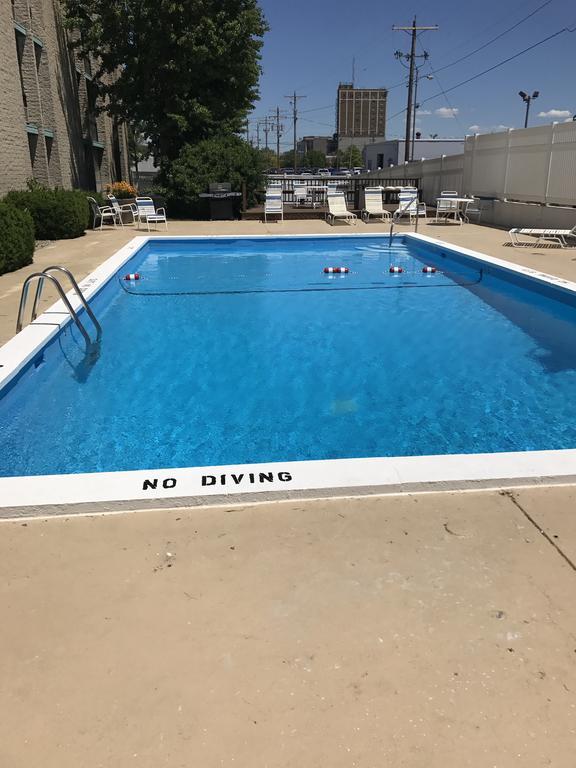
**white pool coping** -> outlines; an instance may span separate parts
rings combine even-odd
[[[114,502],[131,502],[133,506],[146,505],[155,500],[183,500],[189,503],[207,503],[224,498],[260,497],[275,498],[297,495],[339,495],[344,490],[364,489],[370,492],[402,491],[435,488],[496,487],[539,482],[563,482],[576,480],[576,449],[479,454],[365,458],[267,463],[205,467],[20,477],[0,477],[0,516],[45,507],[61,512],[61,505],[108,505]],[[71,319],[59,300],[0,349],[0,390],[12,380]],[[154,240],[307,239],[345,237],[374,239],[378,234],[339,233],[319,235],[246,235],[184,236],[156,235],[135,237],[81,282],[80,287],[87,300],[91,299],[144,244]],[[402,237],[418,240],[464,255],[485,265],[491,265],[555,287],[576,295],[576,283],[416,233],[402,233]],[[74,309],[80,311],[81,303],[71,290],[67,295]],[[388,235],[379,235],[385,241]]]

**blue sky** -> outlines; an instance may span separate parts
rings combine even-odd
[[[419,25],[439,24],[440,30],[421,34],[418,53],[426,50],[431,56],[420,72],[434,75],[434,80],[420,80],[418,100],[423,102],[417,128],[425,137],[435,133],[442,137],[460,137],[467,133],[523,126],[525,108],[517,92],[540,90],[540,96],[531,106],[530,125],[561,121],[576,112],[576,87],[575,70],[576,32],[564,33],[478,79],[443,95],[453,86],[565,27],[576,27],[576,3],[572,0],[551,0],[531,18],[478,53],[446,69],[439,70],[480,47],[542,5],[546,0],[484,0],[480,3],[446,0],[442,3],[432,3],[427,0],[409,0],[405,3],[394,3],[383,0],[296,0],[259,0],[270,27],[264,41],[260,97],[251,118],[263,117],[279,106],[288,113],[290,106],[285,96],[295,90],[306,97],[298,101],[301,116],[297,135],[329,134],[334,131],[336,91],[339,81],[351,81],[354,56],[357,87],[389,87],[387,136],[391,138],[403,136],[405,115],[393,116],[406,106],[405,68],[393,57],[396,49],[409,50],[410,40],[406,33],[392,31],[392,25],[409,25],[415,13]],[[292,122],[286,117],[282,149],[290,148],[292,140]]]

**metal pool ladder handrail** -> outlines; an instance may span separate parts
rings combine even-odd
[[[99,341],[102,333],[102,328],[85,298],[76,280],[70,270],[62,266],[48,266],[43,270],[43,274],[47,276],[51,271],[58,271],[64,273],[68,278],[75,292],[79,298],[86,312],[92,321],[97,331],[97,341]],[[37,317],[37,309],[43,286],[43,280],[39,280],[32,308],[32,321]]]
[[[55,287],[67,310],[85,339],[87,347],[92,347],[92,341],[78,315],[72,306],[59,280],[48,272],[55,269],[60,270],[68,274],[74,288],[87,312],[93,321],[97,330],[97,341],[99,341],[101,333],[101,327],[87,303],[79,287],[70,272],[64,268],[58,267],[49,267],[42,272],[37,272],[30,275],[25,281],[23,285],[21,295],[16,327],[16,334],[22,330],[23,322],[23,316],[29,289],[29,284],[36,278],[39,282],[32,311],[31,322],[36,319],[36,310],[43,284],[46,279],[50,281]]]
[[[415,196],[408,201],[403,208],[400,208],[393,214],[390,226],[389,237],[389,249],[391,246],[393,237],[394,225],[404,212],[416,201],[417,207],[415,222],[415,232],[419,231],[418,230],[418,220],[419,216],[418,211],[418,192],[416,192]]]

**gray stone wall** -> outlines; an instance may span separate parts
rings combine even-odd
[[[97,69],[96,61],[83,61],[70,49],[71,33],[64,28],[61,8],[58,0],[0,0],[0,72],[3,94],[0,104],[0,196],[10,190],[25,187],[27,179],[32,178],[45,185],[101,190],[112,181],[130,178],[126,130],[123,124],[114,125],[114,121],[106,114],[96,114],[100,105],[91,76]]]

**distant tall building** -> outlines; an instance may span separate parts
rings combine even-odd
[[[356,88],[350,83],[340,83],[337,93],[337,104],[336,127],[338,139],[338,149],[341,150],[354,145],[361,149],[368,144],[385,140],[387,89],[383,88],[372,89],[366,88]]]

